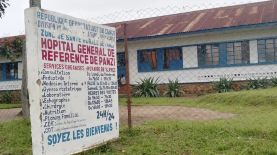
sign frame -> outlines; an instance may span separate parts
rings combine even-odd
[[[25,10],[26,42],[27,86],[29,97],[31,126],[32,134],[32,147],[34,155],[44,154],[59,155],[76,153],[96,147],[109,141],[113,141],[119,138],[119,126],[117,76],[116,45],[116,32],[115,28],[97,24],[62,14],[34,7]],[[66,90],[68,100],[61,100],[57,94],[58,90]],[[67,52],[75,56],[75,61],[69,57],[61,56]],[[57,85],[50,85],[56,80],[50,80],[57,77],[57,71],[61,80],[57,80]],[[92,48],[97,49],[97,54],[88,53],[87,50]],[[47,68],[47,63],[50,66],[65,66],[61,69]],[[56,45],[54,41],[66,42],[66,48],[62,45]],[[58,71],[63,71],[68,74],[63,74]],[[48,130],[51,125],[52,131]],[[50,95],[46,94],[47,89]],[[50,114],[51,110],[56,111]],[[71,35],[72,39],[68,39]],[[96,89],[99,90],[98,95]],[[59,106],[56,105],[60,102]],[[62,109],[64,113],[61,113]]]

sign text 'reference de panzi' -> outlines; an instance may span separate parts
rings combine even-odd
[[[33,153],[36,155],[41,154],[58,155],[76,153],[110,140],[118,138],[119,134],[118,98],[117,83],[116,44],[116,33],[115,29],[110,27],[96,24],[65,15],[36,8],[25,9],[26,41],[27,67],[28,86],[31,118]]]

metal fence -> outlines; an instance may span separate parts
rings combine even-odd
[[[134,17],[133,13],[124,12],[124,14],[115,13],[113,17],[108,17],[115,20],[105,20],[105,18],[97,18],[96,21],[102,23],[111,23],[106,25],[114,26],[117,30],[117,60],[120,109],[119,110],[121,126],[130,128],[142,125],[147,122],[160,121],[196,121],[225,120],[235,117],[236,113],[222,112],[204,108],[197,108],[196,104],[203,96],[217,93],[238,92],[245,90],[272,87],[276,86],[277,82],[277,39],[276,8],[269,7],[274,3],[276,7],[276,1],[246,4],[227,7],[215,8],[212,4],[208,7],[203,6],[191,8],[177,6],[160,9],[148,9],[136,12],[138,16]],[[20,108],[15,109],[10,109],[0,110],[0,121],[8,121],[20,116]],[[113,23],[115,21],[124,19],[124,22]],[[195,102],[192,107],[189,102]],[[190,100],[185,103],[184,100]]]
[[[166,97],[179,96],[191,98],[213,93],[254,89],[257,87],[269,87],[273,86],[277,75],[275,61],[276,61],[277,43],[276,24],[268,22],[254,22],[270,17],[263,13],[261,16],[255,16],[264,6],[259,5],[265,2],[228,7],[225,7],[168,15],[117,23],[108,25],[116,27],[118,34],[118,66],[119,92],[128,96],[127,108],[121,107],[123,122],[128,122],[130,128],[134,124],[152,120],[185,119],[193,120],[218,119],[232,116],[230,114],[202,111],[196,111],[182,107],[172,105],[169,100],[166,106],[152,106],[145,103],[140,106],[132,106],[137,104],[138,97]],[[146,10],[142,13],[152,16],[156,10]],[[131,97],[135,97],[135,102],[131,101]],[[157,105],[163,105],[163,103],[157,103]]]

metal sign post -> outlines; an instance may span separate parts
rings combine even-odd
[[[128,117],[128,128],[131,129],[132,127],[131,110],[131,90],[130,81],[129,68],[129,64],[128,47],[127,26],[126,22],[124,25],[123,23],[124,29],[124,49],[125,55],[126,71],[126,77],[127,93],[127,101]]]
[[[41,0],[30,0],[29,3],[30,3],[30,7],[37,7],[41,8]]]

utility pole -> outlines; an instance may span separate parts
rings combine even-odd
[[[128,125],[129,131],[132,127],[132,123],[131,110],[131,89],[130,82],[129,65],[129,60],[128,43],[127,24],[125,23],[123,24],[124,32],[124,48],[125,56],[126,72],[126,77],[127,93],[127,103],[128,119]]]
[[[22,81],[21,94],[22,110],[22,114],[24,118],[29,118],[30,116],[30,110],[29,97],[27,85],[27,66],[26,59],[27,61],[26,54],[26,42],[25,42],[22,53],[23,53],[23,74]],[[37,7],[41,8],[41,0],[30,0],[29,3],[30,8],[33,7]]]

